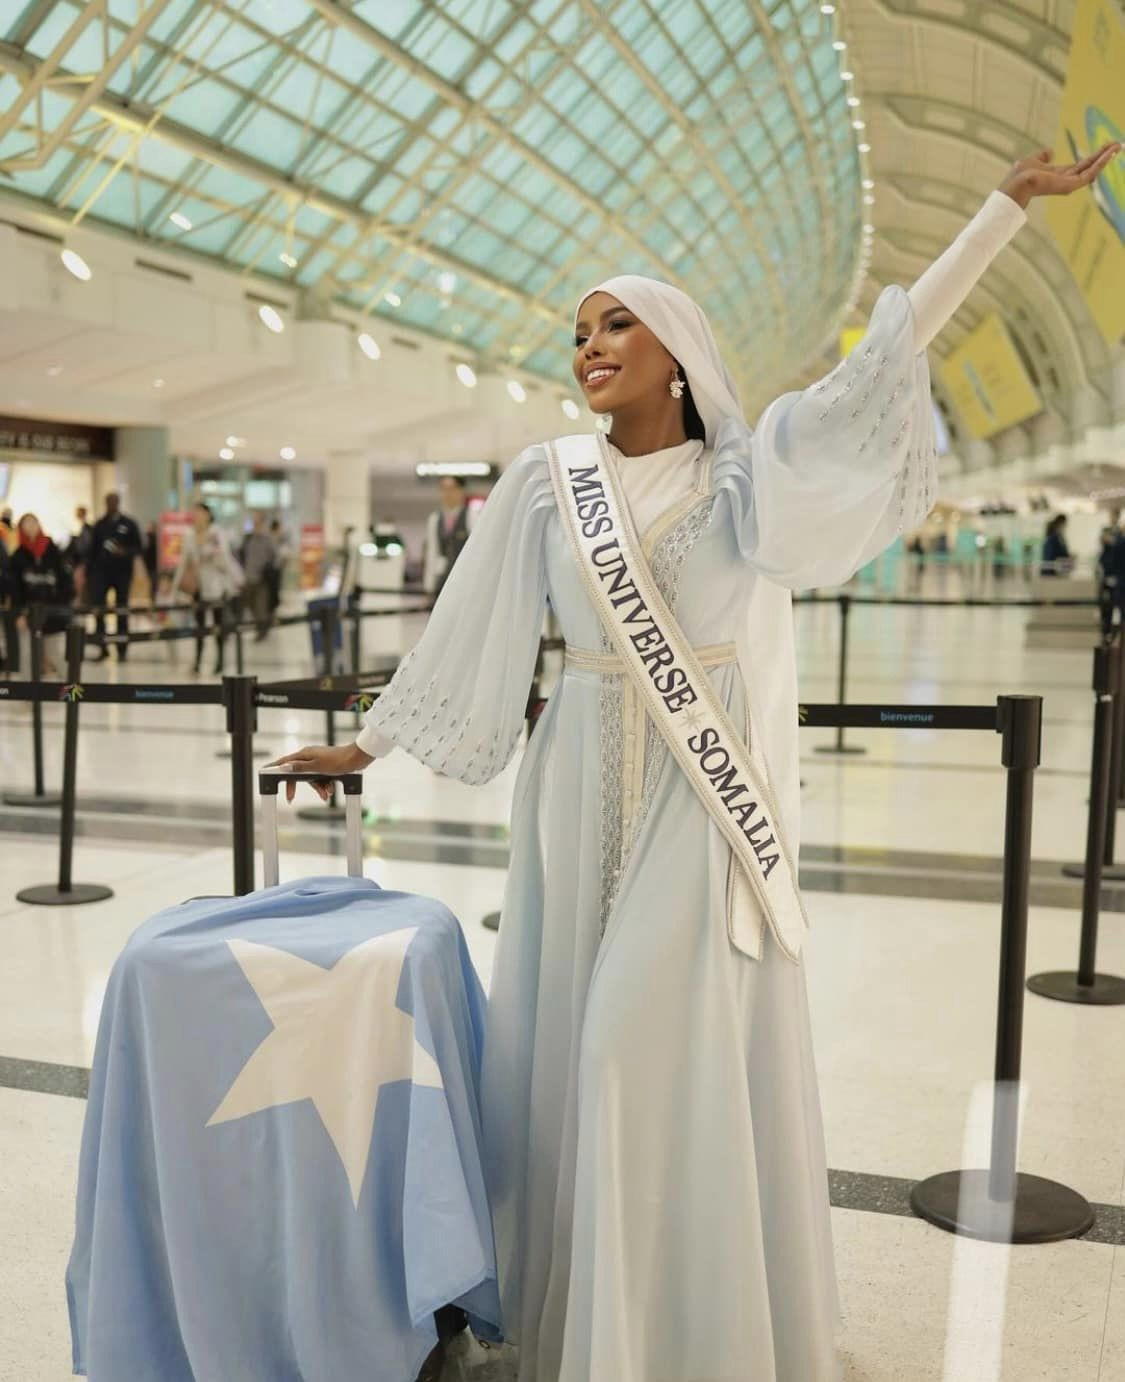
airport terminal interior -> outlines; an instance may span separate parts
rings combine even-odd
[[[306,1343],[303,1364],[276,1345],[294,1326],[283,1300],[247,1354],[188,1344],[228,1326],[196,1317],[175,1350],[145,1356],[146,1290],[113,1285],[137,1311],[116,1354],[98,1309],[109,1280],[152,1239],[148,1281],[175,1279],[176,1304],[195,1316],[196,1290],[169,1227],[183,1169],[155,1158],[160,1206],[122,1164],[120,1195],[107,1182],[116,1137],[105,1068],[130,1041],[138,1072],[148,1063],[154,1149],[166,1107],[177,1102],[176,1071],[224,1022],[223,983],[196,1029],[185,1015],[173,1058],[120,1022],[111,1039],[107,985],[119,1012],[144,970],[110,979],[129,939],[148,918],[209,897],[216,915],[266,881],[257,771],[283,754],[349,743],[442,604],[461,598],[466,620],[483,619],[456,566],[500,538],[488,527],[489,493],[525,448],[567,434],[610,433],[575,374],[574,308],[599,283],[621,273],[664,278],[704,307],[752,427],[765,408],[857,360],[873,313],[889,284],[909,289],[966,227],[1015,166],[1041,150],[1077,165],[1125,130],[1125,11],[1120,0],[3,0],[0,2],[0,1382],[60,1382],[83,1364],[94,1382],[360,1382]],[[1038,197],[927,348],[935,456],[926,508],[843,583],[794,588],[800,879],[809,925],[801,956],[822,1117],[839,1315],[835,1371],[727,1359],[722,1376],[665,1367],[640,1336],[686,1339],[699,1327],[620,1306],[632,1372],[576,1363],[590,1341],[568,1337],[564,1369],[477,1329],[428,1335],[435,1298],[400,1331],[417,1345],[384,1358],[377,1339],[364,1376],[377,1382],[1125,1382],[1125,154],[1071,195]],[[486,995],[526,920],[503,905],[538,734],[553,736],[573,678],[564,629],[550,608],[534,664],[507,671],[519,734],[511,759],[480,785],[398,750],[376,759],[362,776],[362,868],[383,890],[438,900],[457,922]],[[280,883],[345,873],[345,815],[304,787],[277,808]],[[245,1115],[266,1220],[315,1172],[274,1156],[282,1108]],[[953,1228],[922,1212],[930,1177],[990,1169],[983,1211],[966,1176]],[[334,1255],[333,1231],[285,1268],[289,1304]],[[1034,1205],[997,1193],[1011,1146]],[[317,1161],[359,1224],[340,1161]],[[400,1103],[385,1084],[373,1120],[388,1135]],[[244,1247],[232,1233],[209,1248],[215,1266]],[[764,642],[748,654],[756,668],[788,655]],[[672,1027],[696,1010],[677,997],[662,1019]],[[619,1280],[589,1282],[609,1312]],[[775,1331],[804,1327],[769,1300]]]

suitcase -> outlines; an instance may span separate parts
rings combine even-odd
[[[281,785],[286,782],[307,783],[334,781],[340,786],[344,796],[347,872],[350,877],[363,877],[362,813],[361,809],[362,775],[358,773],[332,775],[292,772],[282,769],[263,769],[259,773],[262,819],[263,887],[277,886],[279,880],[278,796]],[[448,1344],[468,1327],[467,1315],[457,1306],[444,1306],[434,1314],[439,1341],[423,1365],[417,1382],[439,1382]]]

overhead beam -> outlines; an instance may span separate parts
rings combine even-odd
[[[323,15],[381,54],[392,60],[398,69],[407,71],[421,83],[440,94],[452,107],[463,111],[474,106],[472,99],[452,83],[443,78],[398,44],[387,38],[357,14],[335,0],[305,0]],[[577,200],[592,214],[600,218],[604,215],[603,205],[578,182],[564,174],[534,148],[518,137],[490,112],[479,108],[473,110],[474,117],[483,127],[518,153],[525,162]],[[624,223],[618,223],[616,230],[628,244],[648,262],[654,257],[652,249]],[[784,302],[779,300],[775,304],[780,317],[784,312]],[[552,311],[551,315],[557,320],[559,313]]]
[[[388,225],[356,205],[283,173],[252,156],[224,145],[165,116],[152,129],[151,136],[214,165],[240,174],[318,212],[356,226],[363,235],[376,235],[402,245],[407,238],[400,228]],[[487,290],[521,304],[530,312],[558,324],[558,314],[536,304],[530,296],[454,255],[428,246],[409,246],[410,253],[435,267],[452,269]],[[106,119],[133,133],[149,124],[155,111],[145,103],[124,100],[105,92],[91,107]],[[23,80],[31,77],[39,65],[15,52],[9,44],[0,44],[0,67]]]

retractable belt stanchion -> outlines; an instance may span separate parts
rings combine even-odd
[[[257,680],[255,676],[236,675],[223,678],[223,692],[227,715],[227,728],[231,741],[231,779],[233,870],[233,889],[236,896],[244,895],[254,890],[254,794],[253,737],[256,727],[256,700]]]
[[[350,670],[353,675],[359,675],[361,664],[361,618],[360,601],[357,595],[351,600],[348,610],[348,614],[351,620],[350,641],[350,657],[351,663]]]
[[[1087,848],[1097,812],[1102,818],[1100,833],[1103,844],[1099,854],[1098,874],[1100,882],[1125,882],[1125,865],[1115,864],[1116,838],[1116,808],[1123,770],[1122,755],[1122,738],[1125,734],[1125,628],[1119,628],[1113,640],[1095,650],[1093,685],[1095,693],[1095,746],[1092,760],[1088,804]],[[1068,878],[1086,878],[1089,870],[1088,858],[1080,862],[1063,864],[1061,872]],[[1107,701],[1111,703],[1111,710],[1105,707]]]
[[[1117,647],[1100,647],[1095,651],[1094,670],[1095,711],[1085,867],[1063,869],[1084,878],[1078,971],[1055,971],[1036,974],[1027,980],[1028,989],[1043,997],[1075,1003],[1104,1006],[1125,1004],[1125,978],[1095,972],[1101,887],[1107,832],[1107,818],[1114,811],[1113,784],[1114,725],[1119,688],[1120,660]]]
[[[1042,697],[1004,696],[998,700],[998,725],[1003,736],[1002,760],[1007,773],[1001,944],[991,1156],[989,1168],[944,1172],[917,1183],[910,1200],[917,1215],[936,1225],[967,1237],[1014,1243],[1045,1243],[1082,1235],[1093,1225],[1093,1209],[1081,1195],[1060,1183],[1017,1171],[1019,1095],[1029,892],[1034,771],[1040,762]]]
[[[841,705],[846,704],[847,667],[848,651],[848,631],[852,597],[847,594],[842,594],[837,597],[840,614],[840,623],[837,702]],[[814,751],[823,754],[856,755],[864,754],[867,750],[860,746],[845,744],[844,733],[844,725],[837,725],[835,745],[818,745]]]
[[[53,807],[59,805],[61,798],[59,793],[46,791],[44,785],[42,703],[34,700],[31,708],[32,718],[33,774],[34,787],[32,792],[4,792],[3,799],[4,804],[20,807]],[[42,680],[44,625],[46,610],[41,606],[31,606],[28,617],[30,652],[30,679],[34,684]],[[14,624],[11,632],[15,636]]]
[[[85,631],[75,623],[67,631],[67,661],[68,683],[64,689],[66,703],[64,741],[63,785],[61,811],[58,879],[56,884],[37,885],[19,892],[16,899],[26,903],[51,906],[74,905],[104,900],[113,896],[112,889],[100,884],[77,884],[72,881],[72,861],[75,831],[78,728],[79,705],[82,698],[82,688],[79,682]]]
[[[0,617],[3,621],[4,652],[3,669],[5,677],[9,678],[19,671],[19,643],[18,616],[16,610],[9,607],[0,611]]]
[[[1115,807],[1125,806],[1125,610],[1122,610],[1122,622],[1117,625],[1117,643],[1119,656],[1118,675],[1118,684],[1119,692],[1116,703],[1117,713],[1115,719],[1115,756],[1116,784]]]
[[[335,644],[339,626],[339,608],[330,604],[318,612],[321,630],[321,658],[323,675],[327,681],[334,675],[335,659]],[[298,809],[297,814],[299,819],[332,823],[346,819],[346,809],[338,802],[337,781],[332,781],[330,798],[324,804]],[[327,746],[334,746],[336,742],[334,711],[330,709],[325,711]]]
[[[236,674],[240,676],[245,675],[243,630],[242,625],[242,609],[235,605],[234,610],[234,626]]]
[[[234,624],[236,675],[241,676],[245,675],[244,658],[244,647],[241,614],[235,613]],[[221,636],[225,638],[225,631],[228,619],[233,609],[232,604],[224,604],[219,611]],[[270,751],[254,741],[250,754],[255,758],[268,757]],[[231,747],[224,746],[216,751],[215,756],[220,759],[231,758]]]

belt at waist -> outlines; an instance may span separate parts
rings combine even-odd
[[[565,649],[565,661],[568,668],[587,670],[607,675],[624,674],[627,670],[624,661],[616,655],[599,653],[567,645]],[[694,648],[695,657],[706,670],[736,661],[736,646],[733,642]]]

